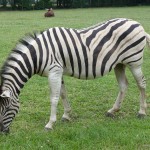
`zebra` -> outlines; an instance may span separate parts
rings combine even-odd
[[[128,67],[132,73],[137,83],[140,93],[140,108],[138,114],[141,117],[146,115],[146,105],[145,96],[146,82],[141,68],[143,61],[143,54],[146,43],[150,46],[150,35],[146,33],[140,23],[130,19],[122,18],[115,18],[84,29],[77,29],[61,27],[56,27],[48,29],[40,33],[36,33],[26,36],[20,40],[16,46],[9,55],[1,70],[0,101],[0,131],[4,133],[9,133],[9,127],[19,110],[19,95],[26,82],[35,74],[48,77],[50,89],[50,101],[51,105],[50,118],[45,127],[46,130],[53,129],[56,120],[57,106],[60,96],[62,100],[64,109],[63,120],[71,120],[70,113],[71,109],[66,92],[63,76],[65,75],[86,80],[104,76],[114,69],[115,74],[119,87],[119,92],[113,107],[107,111],[107,116],[114,116],[115,112],[119,111],[124,98],[128,83],[125,73],[126,66]]]

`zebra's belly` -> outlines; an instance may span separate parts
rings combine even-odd
[[[89,67],[86,71],[84,67],[84,69],[80,71],[78,70],[74,70],[74,72],[70,69],[65,68],[63,73],[64,75],[74,77],[80,79],[84,79],[82,80],[86,79],[84,80],[89,80],[101,77],[109,73],[111,70],[110,70],[106,68],[104,73],[102,76],[101,71],[101,69],[100,68],[96,70],[96,75],[94,75],[93,69]]]

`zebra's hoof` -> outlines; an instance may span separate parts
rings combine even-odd
[[[61,121],[62,119],[62,122],[69,122],[70,120],[70,118],[66,118],[62,117]]]
[[[145,116],[147,115],[138,113],[137,116],[140,120],[141,119],[145,118]]]
[[[45,131],[47,131],[48,132],[53,130],[53,128],[51,128],[45,127]]]
[[[108,111],[105,115],[106,117],[115,118],[115,115],[109,112]]]

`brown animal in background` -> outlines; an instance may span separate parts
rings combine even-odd
[[[48,12],[45,13],[44,16],[47,17],[54,17],[54,13],[52,8],[48,9]]]

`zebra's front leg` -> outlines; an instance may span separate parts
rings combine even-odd
[[[108,110],[106,116],[110,117],[114,117],[114,113],[120,110],[121,104],[124,98],[128,83],[128,82],[125,75],[125,65],[121,64],[119,64],[115,67],[114,72],[115,70],[116,79],[117,79],[120,90],[118,94],[118,96],[112,108]]]
[[[62,120],[65,121],[70,121],[71,120],[70,116],[71,108],[67,98],[67,95],[64,83],[63,78],[62,80],[61,91],[61,95],[60,93],[62,100],[62,101],[64,108],[64,113],[62,117]]]
[[[61,68],[54,68],[50,71],[49,75],[48,79],[49,79],[50,86],[50,90],[51,104],[51,110],[50,119],[46,126],[45,125],[45,129],[50,130],[48,129],[53,129],[53,126],[57,119],[56,115],[57,111],[57,107],[60,95],[61,85],[62,72],[63,72]]]

